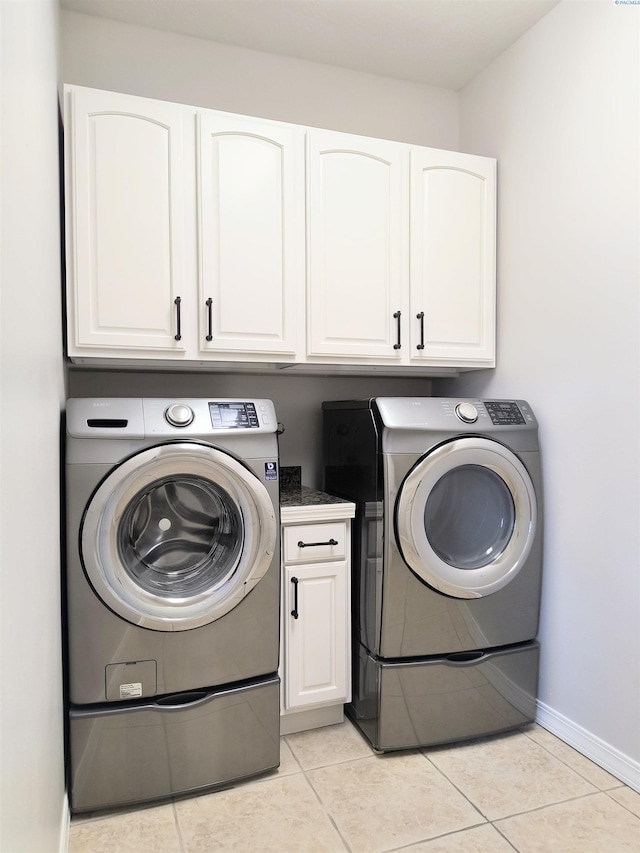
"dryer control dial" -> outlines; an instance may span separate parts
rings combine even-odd
[[[184,404],[173,404],[165,410],[165,420],[171,425],[177,427],[186,427],[194,420],[194,412],[190,407]]]
[[[458,403],[455,408],[455,414],[463,423],[473,423],[477,421],[478,417],[478,412],[475,406],[470,403]]]

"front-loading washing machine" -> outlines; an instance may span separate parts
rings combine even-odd
[[[353,541],[353,701],[346,711],[376,749],[383,751],[457,741],[516,728],[535,718],[539,654],[538,629],[542,568],[542,484],[537,422],[530,406],[523,400],[482,400],[416,397],[323,403],[325,490],[357,503]]]
[[[260,399],[69,399],[66,410],[66,674],[69,714],[68,741],[70,809],[81,811],[165,797],[222,784],[276,767],[279,762],[279,589],[280,557],[277,419],[272,402]]]

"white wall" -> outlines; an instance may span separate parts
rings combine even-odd
[[[469,85],[461,96],[461,148],[498,157],[499,190],[498,267],[498,367],[451,383],[436,382],[435,393],[460,392],[470,395],[519,396],[529,400],[540,421],[545,485],[546,529],[541,644],[540,721],[640,788],[640,701],[639,404],[639,365],[638,78],[639,15],[637,7],[604,2],[565,2],[558,6]]]
[[[66,800],[64,788],[60,608],[59,435],[60,412],[64,396],[61,345],[57,83],[57,3],[53,0],[4,0],[0,4],[1,66],[1,197],[0,418],[0,615],[1,621],[0,732],[1,850],[10,853],[55,851],[66,847]]]
[[[62,11],[62,69],[64,82],[308,125],[456,150],[458,143],[458,94],[452,91],[206,41],[67,11]]]

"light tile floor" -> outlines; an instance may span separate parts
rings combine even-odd
[[[640,795],[537,725],[531,725],[517,732],[451,746],[376,755],[348,721],[342,724],[282,737],[279,770],[216,792],[158,805],[76,817],[71,822],[69,853],[195,853],[199,851],[229,851],[293,853],[377,853],[400,850],[434,853],[573,853],[640,853]]]

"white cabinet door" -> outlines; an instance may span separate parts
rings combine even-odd
[[[307,208],[309,293],[307,354],[311,356],[332,356],[358,359],[373,357],[400,361],[402,354],[398,339],[406,266],[404,262],[406,217],[405,166],[406,148],[399,143],[310,129],[308,136],[308,203]]]
[[[347,593],[348,573],[346,562],[338,561],[285,567],[284,624],[285,628],[284,647],[286,651],[285,704],[287,711],[327,703],[343,703],[350,700],[350,652],[347,627],[350,623],[348,608],[349,597]]]
[[[183,135],[185,123],[194,118],[185,109],[175,105],[96,90],[69,89],[66,140],[70,155],[67,161],[68,246],[67,263],[69,326],[69,354],[85,354],[87,348],[107,349],[161,350],[163,358],[182,354],[185,347],[178,328],[179,313],[185,309],[186,290],[184,245],[183,162]]]
[[[201,263],[200,288],[200,346],[203,350],[295,354],[297,293],[304,294],[304,132],[300,128],[222,113],[200,112],[199,117],[199,239]]]
[[[491,367],[495,354],[495,255],[496,165],[493,159],[431,149],[411,148],[411,212],[410,329],[411,359],[435,359],[463,365],[467,361],[485,361]]]

